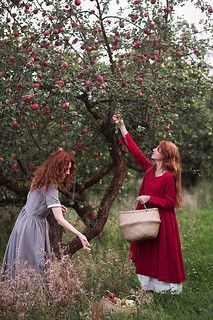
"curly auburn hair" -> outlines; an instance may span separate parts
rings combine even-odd
[[[31,186],[31,191],[35,190],[40,187],[44,187],[46,192],[48,190],[49,186],[53,184],[63,189],[67,189],[71,186],[74,176],[76,172],[76,165],[73,159],[73,153],[68,153],[62,150],[58,150],[50,154],[46,161],[37,168],[33,174],[33,178]],[[67,174],[67,171],[71,162],[70,174]]]
[[[181,173],[180,154],[176,145],[173,143],[169,141],[164,141],[164,140],[160,142],[159,147],[161,153],[163,157],[162,160],[162,168],[167,171],[172,172],[173,172],[175,177],[176,191],[176,203],[177,207],[180,207],[182,202],[182,194]]]

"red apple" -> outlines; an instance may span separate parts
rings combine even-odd
[[[122,80],[121,82],[121,86],[124,87],[128,84],[128,81],[126,80]]]
[[[182,56],[182,52],[178,50],[177,50],[175,54],[177,55],[175,56],[181,57]]]
[[[131,21],[134,22],[140,17],[136,14],[133,14],[131,17]]]
[[[49,115],[50,113],[50,107],[48,106],[47,105],[44,109],[43,113],[46,115]]]
[[[88,127],[87,129],[86,127],[82,129],[82,133],[85,134],[89,133],[88,132]]]
[[[96,80],[101,83],[102,81],[103,83],[103,77],[100,75],[99,75]]]
[[[48,66],[49,62],[50,61],[43,61],[42,64],[42,66]]]
[[[57,122],[61,125],[65,124],[64,123],[64,120],[62,119],[61,119]]]
[[[58,29],[54,28],[56,29],[53,29],[53,34],[56,34],[57,36],[58,32],[59,34]]]
[[[136,48],[140,47],[142,42],[140,40],[136,40],[134,43],[133,47]]]
[[[63,127],[62,126],[61,131],[65,133],[66,131],[67,133],[68,129],[67,127]]]
[[[64,80],[56,80],[55,83],[55,85],[59,87],[63,87],[65,83]]]
[[[82,143],[81,141],[78,141],[76,145],[77,150],[78,149],[81,148],[83,144]]]
[[[137,83],[140,84],[142,84],[144,80],[142,77],[141,77],[137,79]]]
[[[96,123],[100,126],[102,126],[104,122],[103,119],[97,119]]]
[[[91,84],[91,81],[90,80],[86,80],[85,83],[85,84],[88,88]]]
[[[19,128],[19,124],[15,119],[12,124],[12,128],[16,128],[14,129]]]
[[[37,103],[33,103],[32,105],[32,109],[37,111],[38,110],[40,109],[40,105]]]
[[[33,57],[30,58],[30,61],[34,62],[37,61],[37,58],[33,56]]]
[[[75,2],[74,2],[76,6],[80,6],[81,2],[81,0],[75,0]]]
[[[124,28],[125,24],[124,21],[120,21],[119,26],[121,27],[119,28]]]
[[[64,110],[67,110],[69,107],[69,103],[68,102],[64,102],[62,106],[63,111]]]
[[[164,128],[165,131],[167,131],[171,130],[171,126],[170,125],[166,125]]]
[[[16,164],[15,162],[11,164],[11,169],[15,170],[16,168],[17,170],[17,162]]]
[[[112,45],[111,50],[114,51],[118,49],[118,46],[114,45]]]
[[[86,146],[84,146],[83,151],[88,152],[90,151],[90,147]]]
[[[120,71],[125,71],[126,70],[125,65],[121,65],[118,67]]]
[[[46,36],[49,36],[51,32],[49,31],[51,30],[47,30],[42,33]]]
[[[151,31],[150,30],[146,28],[145,30],[144,28],[144,33],[148,35],[152,34],[151,33]]]
[[[37,82],[33,84],[32,87],[33,88],[40,88],[41,84],[40,86],[40,83]]]
[[[103,89],[106,89],[107,85],[107,83],[102,83],[100,87]]]
[[[68,68],[69,66],[68,62],[64,61],[62,64],[63,69],[64,68]]]
[[[163,10],[167,13],[169,13],[173,10],[169,7],[167,7]]]
[[[71,23],[72,28],[73,27],[74,28],[78,26],[78,23],[74,21]]]
[[[78,42],[78,38],[74,38],[72,42],[74,44],[76,44]]]
[[[14,32],[14,36],[17,37],[19,37],[19,32],[17,31],[18,32]]]
[[[96,158],[100,157],[101,155],[100,151],[95,151],[94,153],[93,151],[93,156]]]

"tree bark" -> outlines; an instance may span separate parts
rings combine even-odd
[[[84,233],[88,240],[90,241],[101,233],[108,218],[110,209],[125,179],[127,172],[127,167],[121,156],[119,146],[117,145],[117,141],[113,140],[113,145],[110,149],[114,165],[114,174],[107,190],[100,204],[96,219],[93,225],[87,228]],[[72,255],[82,247],[82,245],[79,239],[75,238],[74,240],[70,241],[65,245],[63,245],[64,249],[64,253]]]
[[[0,167],[0,184],[16,194],[22,196],[27,196],[27,195],[29,191],[29,187],[26,186],[20,183],[13,179],[13,180],[4,175],[3,171]]]

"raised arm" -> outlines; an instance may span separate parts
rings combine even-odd
[[[115,114],[114,116],[113,114],[113,120],[118,126],[123,137],[123,141],[127,146],[129,150],[132,154],[137,162],[138,162],[140,166],[142,166],[145,171],[149,169],[149,168],[153,166],[153,164],[143,153],[136,144],[132,137],[131,136],[128,132],[125,125],[123,120],[119,114]]]

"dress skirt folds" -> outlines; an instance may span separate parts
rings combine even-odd
[[[17,263],[32,267],[39,272],[43,272],[45,267],[45,259],[47,258],[51,260],[51,250],[48,229],[48,224],[46,218],[49,208],[61,206],[58,196],[58,189],[52,185],[46,192],[43,188],[39,188],[34,191],[30,191],[27,197],[27,202],[20,212],[17,219],[9,239],[6,249],[3,261],[3,272],[10,277],[14,277],[16,272],[16,265]]]
[[[169,289],[174,284],[181,284],[185,279],[185,274],[181,247],[177,220],[176,219],[175,209],[176,199],[175,178],[172,172],[167,172],[160,176],[155,177],[154,163],[147,159],[135,143],[129,133],[128,133],[122,142],[126,144],[129,150],[133,155],[135,159],[143,168],[145,172],[141,187],[139,191],[139,195],[149,195],[151,200],[146,204],[148,208],[158,207],[161,221],[159,232],[156,239],[132,242],[130,246],[130,258],[134,263],[139,280],[141,280],[142,285],[152,287],[156,284],[159,288],[159,280],[165,289],[165,283],[170,284]],[[136,209],[143,209],[143,205],[139,203]],[[181,286],[177,286],[177,291],[180,291]]]

